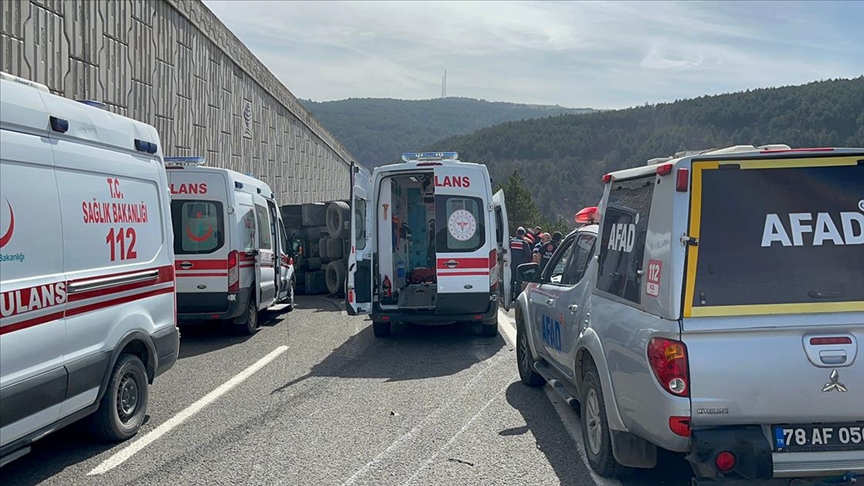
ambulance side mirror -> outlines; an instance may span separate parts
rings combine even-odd
[[[516,269],[519,280],[524,282],[535,283],[540,282],[539,263],[530,262],[519,265]]]

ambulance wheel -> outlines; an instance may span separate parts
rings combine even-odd
[[[498,318],[496,313],[495,317],[486,321],[483,321],[482,326],[481,335],[484,337],[496,337],[498,333]]]
[[[375,337],[380,338],[389,336],[391,332],[391,322],[373,321],[373,333]]]
[[[285,299],[285,303],[289,305],[284,309],[290,313],[294,308],[294,289],[297,288],[297,283],[293,276],[288,282],[288,295]]]
[[[97,436],[108,441],[123,441],[129,439],[137,433],[144,421],[148,402],[148,381],[145,367],[140,358],[132,354],[125,353],[120,355],[113,369],[107,387],[97,410],[90,418],[92,429]]]
[[[257,304],[256,304],[254,293],[250,297],[246,311],[236,320],[235,325],[237,332],[243,335],[252,335],[256,333],[259,325]]]

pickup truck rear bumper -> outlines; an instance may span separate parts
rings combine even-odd
[[[692,448],[686,458],[692,465],[695,475],[694,485],[701,479],[717,480],[734,483],[744,480],[750,481],[750,484],[788,484],[783,478],[807,478],[831,476],[840,477],[847,473],[864,475],[864,451],[806,452],[774,452],[761,427],[757,426],[739,426],[691,430],[691,440]],[[720,471],[716,464],[717,456],[725,451],[730,452],[735,456],[735,466],[727,472]]]

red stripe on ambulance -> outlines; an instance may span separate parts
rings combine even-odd
[[[483,269],[488,270],[489,266],[489,262],[487,258],[437,258],[437,270],[444,270]]]

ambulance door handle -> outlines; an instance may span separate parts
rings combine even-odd
[[[568,306],[568,308],[571,313],[575,313],[578,311],[578,307],[580,307],[576,304],[572,304]]]
[[[180,268],[186,270],[186,269],[190,269],[193,267],[193,263],[187,261],[183,261],[185,262],[180,263]]]
[[[546,300],[546,304],[550,306],[554,305],[555,299],[551,298],[549,298]]]

